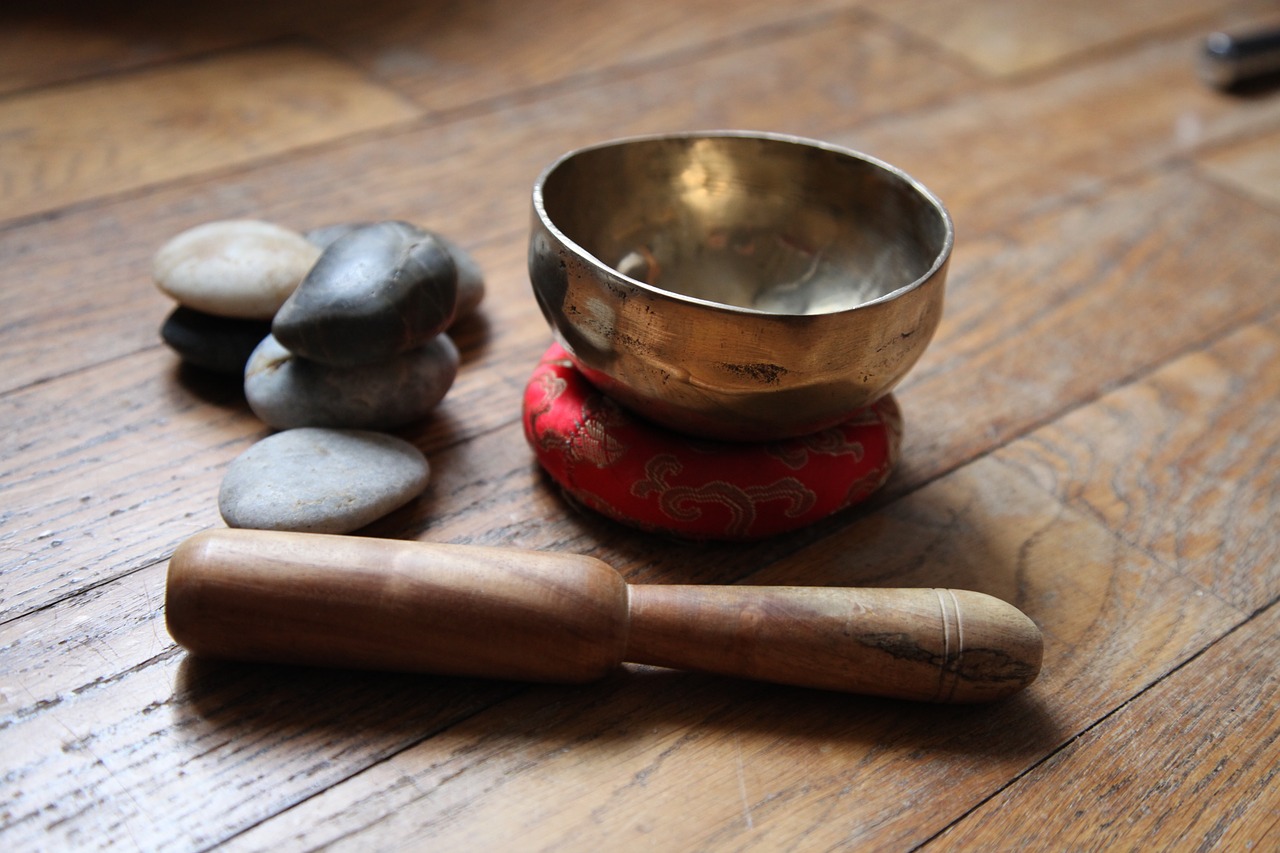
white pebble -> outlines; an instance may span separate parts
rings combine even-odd
[[[253,220],[224,220],[205,224],[180,233],[160,248],[153,261],[153,276],[159,289],[183,306],[217,316],[269,321],[318,259],[321,250],[296,232],[271,223]]]

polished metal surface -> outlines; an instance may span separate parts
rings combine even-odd
[[[802,435],[840,422],[896,385],[924,351],[939,322],[954,227],[936,197],[898,169],[852,151],[792,137],[732,131],[625,139],[571,152],[548,167],[534,184],[529,266],[535,296],[557,336],[590,381],[644,416],[683,432],[728,439],[759,440]]]

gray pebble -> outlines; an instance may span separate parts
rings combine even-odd
[[[161,336],[164,342],[186,362],[208,370],[229,375],[242,376],[248,359],[255,348],[270,332],[270,323],[262,320],[247,320],[214,316],[179,306],[167,317],[161,328]]]
[[[457,270],[451,253],[438,238],[407,223],[391,221],[354,229],[332,242],[275,316],[272,333],[289,350],[312,361],[343,367],[380,362],[418,347],[444,330],[453,321],[457,300]]]
[[[440,235],[435,235],[452,255],[457,271],[457,301],[454,322],[474,313],[482,301],[485,294],[485,286],[482,270],[472,256],[458,245]]]
[[[430,473],[424,454],[408,442],[385,434],[362,431],[304,428],[280,432],[254,444],[229,465],[218,498],[220,513],[230,527],[341,534],[362,528],[410,501],[425,489]]]
[[[454,319],[454,323],[473,313],[481,303],[485,294],[485,285],[482,270],[472,256],[457,244],[438,233],[431,232],[444,246],[453,258],[457,271],[457,303]],[[338,239],[355,230],[375,224],[370,222],[350,222],[324,226],[305,232],[304,237],[310,242],[322,249],[326,249]]]
[[[253,352],[245,371],[245,392],[249,405],[260,419],[278,429],[311,426],[363,429],[393,429],[425,417],[443,398],[456,377],[460,358],[454,343],[443,333],[421,347],[382,363],[346,368],[331,367],[294,355],[270,335]]]
[[[254,220],[226,220],[207,223],[180,233],[160,248],[153,260],[153,276],[159,289],[181,305],[215,316],[270,321],[321,255],[320,250],[295,232],[271,223]]]

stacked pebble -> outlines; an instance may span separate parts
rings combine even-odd
[[[444,330],[455,318],[458,300],[458,266],[449,247],[437,237],[406,223],[392,221],[354,227],[330,242],[301,283],[275,314],[270,334],[253,353],[245,369],[245,392],[251,409],[268,424],[281,429],[303,426],[392,429],[422,418],[443,398],[455,378],[459,354]]]
[[[460,355],[444,329],[479,306],[485,289],[479,268],[463,250],[441,237],[400,221],[330,226],[302,235],[266,222],[245,220],[210,223],[180,234],[158,251],[153,272],[159,288],[180,304],[161,328],[162,338],[187,362],[225,373],[243,373],[246,397],[254,413],[281,432],[252,447],[230,465],[218,500],[221,513],[230,526],[349,533],[409,501],[425,488],[429,471],[425,457],[409,443],[374,431],[394,429],[424,417],[440,402],[455,379]]]
[[[174,237],[155,254],[152,276],[161,290],[179,304],[166,320],[160,335],[186,362],[222,373],[241,374],[250,353],[270,330],[271,320],[319,258],[322,250],[294,231],[266,222],[251,220],[228,220],[197,226]]]

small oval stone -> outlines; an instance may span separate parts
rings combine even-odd
[[[453,241],[438,233],[431,232],[451,254],[457,270],[457,301],[453,324],[473,313],[481,303],[485,294],[485,285],[482,270],[472,256]],[[323,250],[350,232],[374,224],[369,222],[350,222],[329,225],[306,231],[304,237]]]
[[[167,317],[161,328],[161,339],[187,363],[219,373],[242,376],[248,359],[256,347],[270,332],[270,323],[264,320],[250,320],[220,317],[179,306]]]
[[[153,276],[159,289],[181,305],[215,316],[269,321],[306,275],[321,254],[319,249],[295,232],[274,224],[255,220],[227,220],[208,223],[185,231],[168,241],[156,254],[153,261]]]
[[[485,296],[485,284],[481,268],[471,255],[452,241],[437,234],[437,237],[449,252],[453,259],[457,272],[457,291],[456,308],[453,323],[475,312]]]
[[[245,370],[245,395],[252,410],[264,422],[279,429],[309,426],[372,429],[392,429],[423,418],[441,401],[457,376],[459,353],[451,339],[442,333],[421,347],[382,363],[345,368],[333,367],[299,357],[282,346],[273,336],[268,336],[254,351]]]
[[[402,506],[426,489],[430,469],[424,455],[410,443],[392,436],[368,431],[303,428],[284,431],[259,441],[234,460],[227,469],[219,494],[219,510],[230,527],[340,534],[359,529]]]
[[[354,229],[331,243],[273,319],[273,336],[292,352],[316,362],[341,367],[380,362],[420,346],[444,330],[454,318],[457,299],[457,270],[450,251],[434,236],[405,222],[389,221]]]

